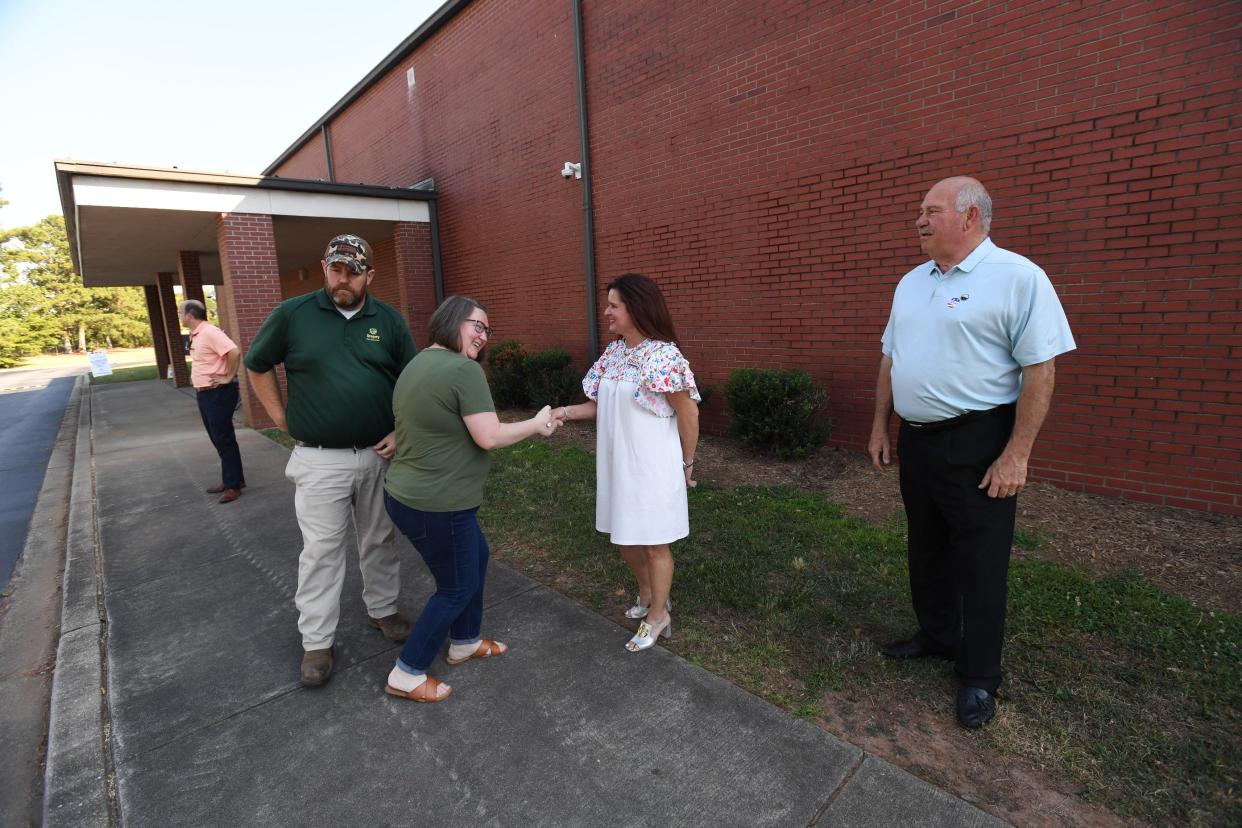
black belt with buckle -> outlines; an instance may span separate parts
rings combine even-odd
[[[955,428],[968,422],[986,417],[1010,410],[1015,406],[1014,402],[990,409],[965,412],[959,416],[943,420],[926,423],[919,423],[902,419],[903,422],[911,428],[921,433],[934,433]]]
[[[370,446],[329,446],[309,443],[301,440],[294,440],[294,444],[299,447],[303,447],[324,450],[351,450],[357,452],[367,450],[371,448]]]

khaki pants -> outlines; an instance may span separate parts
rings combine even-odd
[[[295,446],[286,469],[286,477],[295,484],[295,508],[304,543],[299,561],[298,586],[295,598],[304,650],[323,649],[332,645],[339,617],[341,592],[345,574],[346,534],[352,524],[356,534],[363,585],[363,599],[371,618],[382,618],[395,612],[399,586],[399,561],[394,528],[384,509],[383,482],[388,463],[371,449],[324,449]]]

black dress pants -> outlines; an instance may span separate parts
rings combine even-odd
[[[239,386],[236,381],[227,385],[198,391],[196,397],[203,424],[221,460],[222,482],[227,489],[239,489],[244,478],[242,463],[232,418],[239,399]]]
[[[899,433],[900,485],[909,527],[908,558],[912,603],[922,632],[934,645],[956,653],[956,671],[963,685],[995,692],[1001,681],[1001,662],[1007,594],[1007,573],[1015,525],[1016,497],[990,498],[979,485],[992,462],[1001,454],[1012,432],[1015,410],[1012,405],[995,409],[990,414],[941,430],[916,428],[903,421]]]

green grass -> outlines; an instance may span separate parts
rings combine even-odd
[[[1133,573],[1099,578],[1029,558],[1014,558],[1011,567],[1003,714],[977,737],[1004,754],[1082,786],[1082,795],[1121,814],[1160,823],[1225,824],[1242,822],[1239,794],[1242,757],[1242,623],[1238,615],[1200,610],[1181,598],[1166,595]],[[903,521],[876,526],[852,518],[818,493],[782,488],[722,489],[705,484],[690,492],[692,535],[673,547],[677,563],[674,598],[679,630],[673,650],[802,717],[815,719],[826,707],[877,698],[925,700],[932,709],[947,708],[953,668],[944,663],[895,664],[878,655],[878,644],[906,634],[916,625],[909,605]],[[632,578],[605,537],[594,531],[594,458],[581,450],[531,442],[498,452],[481,516],[498,555],[600,612],[611,612],[632,598]]]
[[[160,379],[156,365],[148,363],[148,365],[130,366],[113,369],[112,374],[105,376],[92,376],[90,380],[91,385],[147,380]],[[186,365],[189,372],[191,362],[187,360]]]
[[[1047,536],[1038,530],[1027,530],[1020,526],[1016,526],[1014,533],[1014,544],[1021,549],[1028,551],[1032,551],[1037,549],[1043,545],[1048,540]]]

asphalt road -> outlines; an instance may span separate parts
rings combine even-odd
[[[21,556],[29,525],[69,395],[76,377],[89,371],[88,358],[83,354],[34,357],[26,366],[0,370],[0,496],[0,574],[0,594],[5,593],[15,566]],[[152,348],[120,349],[110,352],[109,359],[113,368],[156,363]]]
[[[85,359],[39,359],[33,368],[0,371],[0,478],[4,497],[0,499],[0,731],[5,748],[0,757],[0,825],[37,825],[42,795],[43,753],[60,605],[58,575],[64,554],[67,507],[71,470],[63,460],[53,471],[48,468],[75,376],[85,371]],[[49,486],[47,511],[37,513],[36,504],[46,482]],[[32,519],[38,519],[40,528],[25,545]]]
[[[76,377],[89,369],[85,355],[38,357],[27,367],[0,370],[0,747],[0,826],[39,825],[42,803],[43,751],[61,608],[59,582],[64,553],[69,494],[72,481],[73,444],[59,446],[67,455],[55,468],[49,469],[64,414]],[[155,363],[152,349],[117,350],[109,356],[114,367]],[[41,528],[25,546],[39,495],[47,484],[45,511],[38,512]],[[74,414],[72,429],[76,434],[77,418]]]
[[[56,439],[65,407],[76,376],[88,370],[83,357],[80,364],[0,370],[0,476],[4,496],[0,500],[0,593],[6,588],[13,570],[22,552],[32,514],[42,485],[50,454]]]

